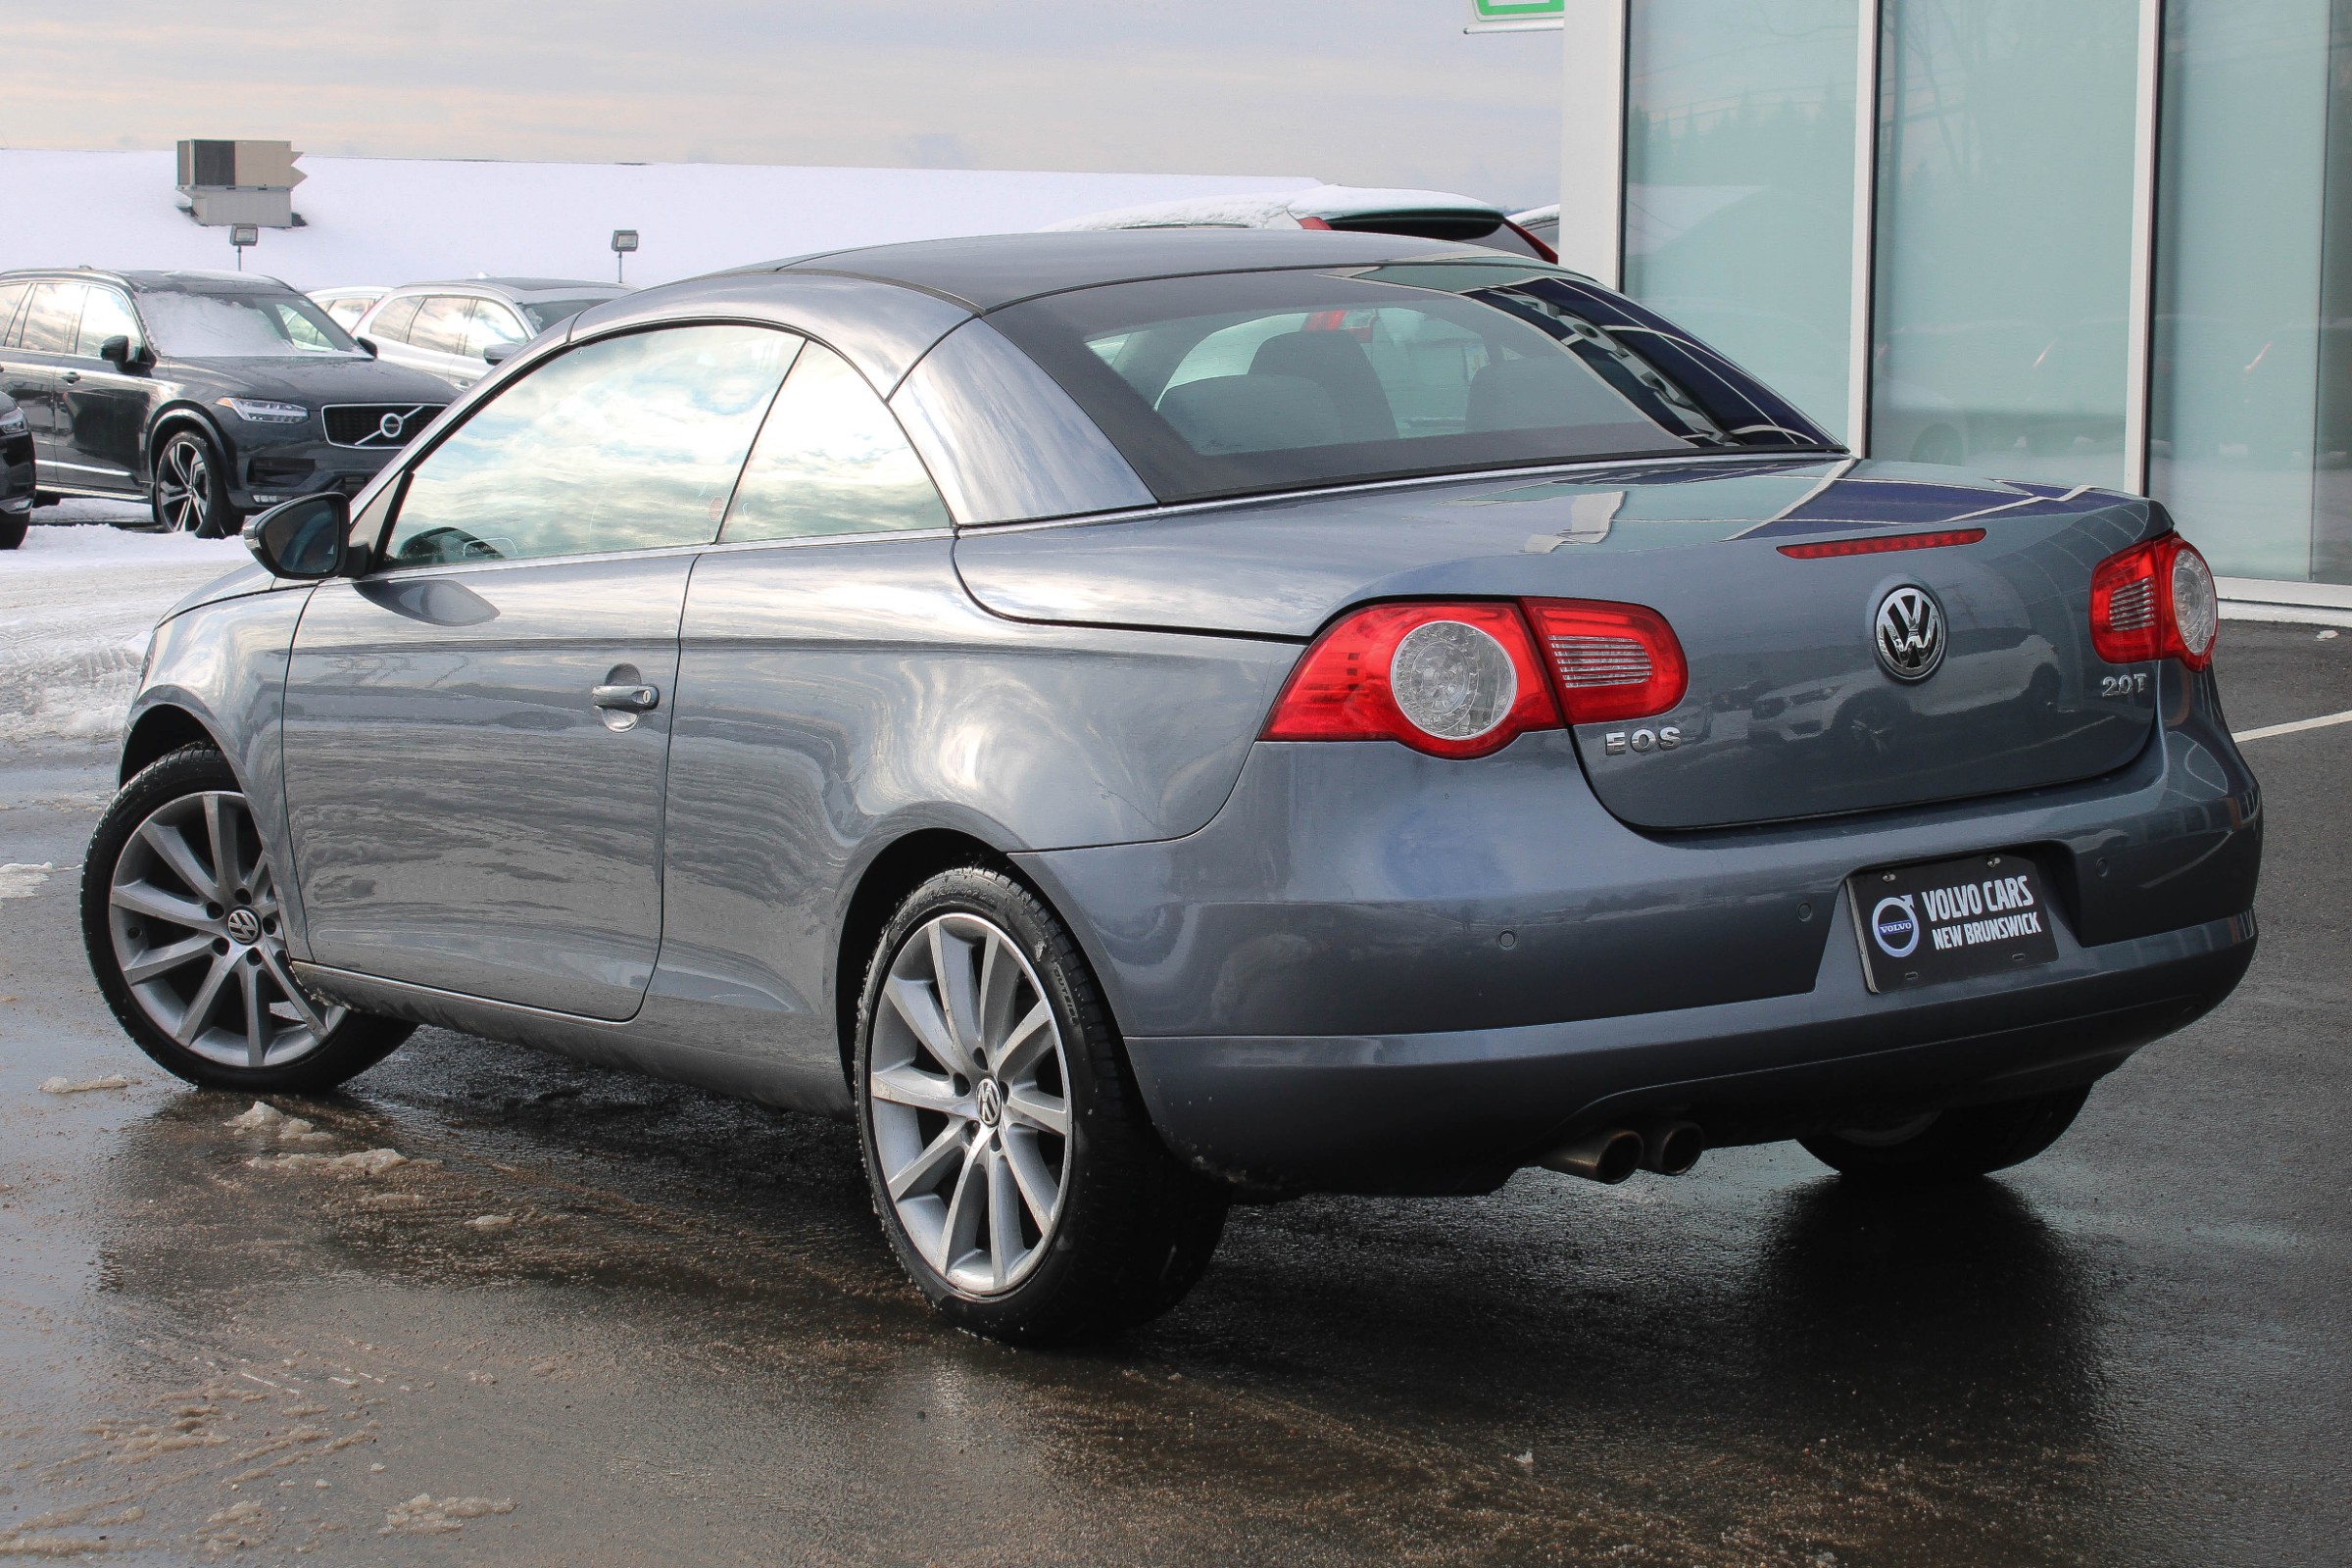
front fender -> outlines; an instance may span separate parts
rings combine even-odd
[[[186,714],[220,748],[242,784],[271,865],[279,869],[277,884],[289,951],[297,957],[308,958],[307,929],[294,880],[283,783],[280,722],[290,647],[308,593],[257,593],[202,605],[168,618],[156,628],[140,689],[134,698],[125,736],[138,735],[142,720],[166,709]]]

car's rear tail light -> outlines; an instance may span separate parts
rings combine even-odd
[[[1526,604],[1569,725],[1642,717],[1666,711],[1680,703],[1688,688],[1688,663],[1678,639],[1663,615],[1645,607],[1621,603],[1569,600],[1532,600]]]
[[[1821,559],[1976,544],[1986,536],[1983,527],[1894,535],[1886,535],[1784,545],[1778,547],[1779,553],[1796,559]]]
[[[1267,740],[1395,740],[1434,756],[1464,759],[1491,754],[1526,731],[1559,727],[1559,716],[1521,611],[1509,602],[1382,604],[1346,615],[1312,643],[1286,685],[1263,734]]]
[[[2178,535],[2169,533],[2126,549],[2099,564],[2092,576],[2090,616],[2093,650],[2109,663],[2129,663],[2170,657],[2179,659],[2191,669],[2202,669],[2210,662],[2218,633],[2218,596],[2212,572],[2199,552]]]

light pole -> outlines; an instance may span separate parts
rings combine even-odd
[[[625,282],[625,256],[639,250],[639,232],[633,229],[617,229],[612,232],[611,247],[615,256],[616,283]]]
[[[236,260],[236,270],[241,272],[243,269],[243,257],[246,250],[258,244],[259,234],[258,224],[236,224],[230,226],[230,240]]]

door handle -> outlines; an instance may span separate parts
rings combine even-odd
[[[660,699],[659,689],[651,685],[600,684],[591,688],[592,701],[598,709],[636,713],[651,711],[658,707]]]
[[[61,373],[61,380],[69,384],[77,383],[80,378],[80,371],[68,369]]]

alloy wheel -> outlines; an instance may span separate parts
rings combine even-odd
[[[158,469],[158,509],[167,527],[175,532],[200,533],[209,519],[213,484],[209,455],[200,440],[183,435],[169,442]]]
[[[1045,1257],[1062,1209],[1071,1161],[1069,1080],[1061,1031],[1035,970],[1006,932],[978,915],[956,912],[938,915],[914,931],[897,952],[877,1001],[866,1088],[878,1168],[903,1230],[930,1268],[958,1291],[977,1296],[1003,1295],[1023,1281]]]
[[[344,1009],[310,999],[292,977],[285,954],[280,903],[246,800],[234,792],[211,791],[178,797],[149,814],[130,837],[114,868],[109,895],[109,921],[115,956],[131,997],[153,1024],[188,1051],[220,1065],[253,1068],[283,1067],[314,1053],[344,1017]]]

